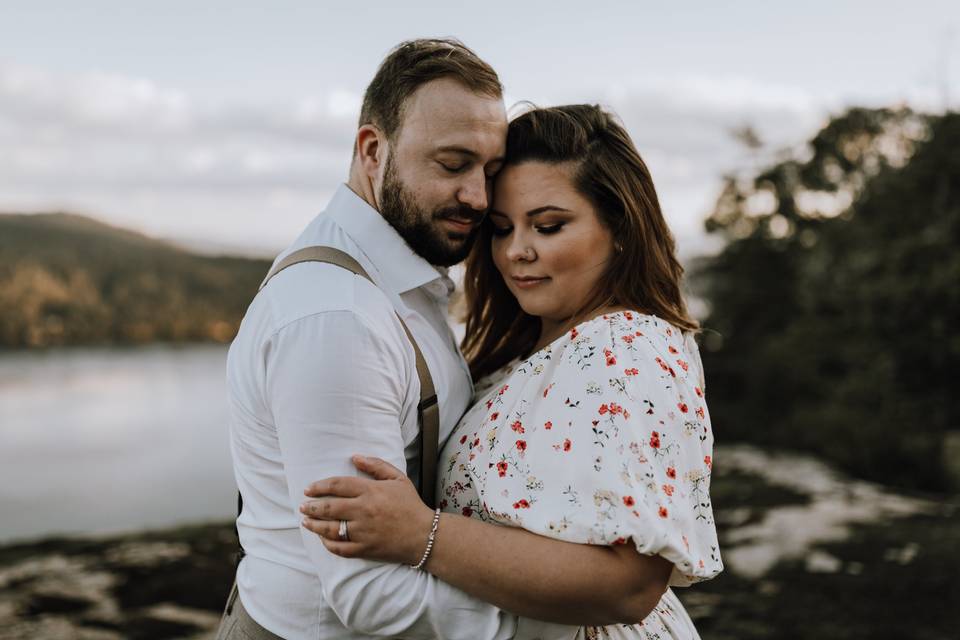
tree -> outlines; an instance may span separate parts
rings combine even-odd
[[[946,429],[960,427],[955,403],[950,402],[949,376],[960,360],[960,341],[948,328],[960,326],[960,257],[956,251],[960,237],[960,116],[954,113],[932,118],[903,109],[853,109],[830,121],[809,143],[804,155],[795,152],[754,176],[729,176],[706,228],[727,238],[723,252],[694,266],[694,286],[710,305],[703,348],[713,417],[719,437],[811,450],[864,477],[911,487],[944,488],[940,451]]]

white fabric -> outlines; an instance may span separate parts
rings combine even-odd
[[[694,339],[654,316],[624,310],[589,320],[526,359],[512,363],[477,384],[476,400],[440,454],[439,498],[442,509],[570,542],[600,545],[633,544],[639,553],[660,555],[675,565],[669,583],[674,588],[717,576],[722,567],[709,492],[713,438],[705,397],[699,353]],[[580,637],[690,640],[699,637],[690,619],[670,589],[642,624],[579,629]]]
[[[230,436],[236,479],[245,503],[237,525],[246,556],[238,571],[239,595],[251,617],[268,630],[285,638],[510,638],[517,630],[517,618],[410,567],[336,557],[325,550],[317,536],[301,528],[298,508],[309,482],[333,475],[358,475],[348,458],[353,454],[378,456],[399,467],[418,471],[416,406],[420,397],[414,352],[393,310],[398,310],[423,351],[439,396],[441,447],[472,397],[470,376],[446,320],[446,306],[453,284],[444,274],[412,252],[387,221],[348,188],[341,185],[324,213],[317,216],[283,255],[311,244],[338,247],[357,259],[381,289],[339,267],[317,263],[299,264],[279,273],[252,302],[229,352],[227,368]]]

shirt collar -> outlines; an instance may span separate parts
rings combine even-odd
[[[377,211],[345,184],[341,184],[334,194],[325,213],[348,234],[378,271],[385,285],[398,295],[439,279],[444,282],[444,286],[449,289],[452,284],[445,270],[435,267],[414,252],[394,228]]]

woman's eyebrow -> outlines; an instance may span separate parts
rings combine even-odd
[[[526,213],[527,217],[532,217],[549,211],[570,212],[570,210],[565,208],[554,205],[546,205],[531,210]]]

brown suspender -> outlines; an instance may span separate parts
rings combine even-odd
[[[420,400],[417,407],[418,425],[420,433],[420,483],[419,492],[422,499],[431,509],[435,507],[436,466],[438,453],[439,423],[439,406],[432,378],[420,348],[406,324],[398,313],[397,316],[415,352],[416,367],[420,383]],[[338,249],[322,246],[311,246],[296,251],[283,258],[268,274],[260,286],[261,291],[277,273],[291,266],[305,262],[320,262],[338,266],[366,279],[376,285],[364,269],[353,257]],[[242,508],[242,497],[238,492],[238,518]],[[244,553],[241,546],[238,557],[243,558]]]

